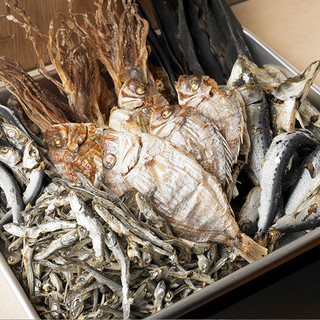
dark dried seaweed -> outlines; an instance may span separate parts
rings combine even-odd
[[[185,13],[184,4],[182,0],[178,0],[178,23],[176,35],[180,50],[184,56],[185,62],[188,66],[189,70],[194,74],[201,75],[205,75],[204,71],[199,63],[198,59],[194,45],[189,29],[186,19]]]
[[[222,68],[216,56],[212,53],[211,48],[211,43],[209,35],[207,31],[207,25],[206,16],[208,13],[208,9],[205,5],[202,0],[189,0],[185,1],[186,8],[187,6],[186,15],[187,21],[192,38],[199,58],[199,62],[204,70],[205,74],[209,76],[219,83],[225,83],[225,78],[221,76],[223,75]]]

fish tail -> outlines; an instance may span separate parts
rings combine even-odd
[[[250,237],[243,233],[241,233],[239,241],[235,249],[235,253],[239,255],[244,258],[244,259],[250,263],[255,261],[259,259],[263,256],[267,255],[268,251],[267,248],[264,247],[257,243],[252,239]]]

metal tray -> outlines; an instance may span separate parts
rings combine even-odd
[[[308,233],[300,233],[295,235],[278,249],[259,260],[240,269],[199,291],[148,317],[148,319],[172,319],[180,317],[188,313],[238,287],[305,252],[315,247],[320,244],[320,227]],[[245,38],[253,57],[254,62],[261,66],[264,64],[272,64],[279,67],[288,77],[297,74],[298,70],[291,65],[248,30],[244,30]],[[27,296],[8,265],[2,254],[3,246],[0,246],[0,271],[8,283],[20,304],[23,308],[28,319],[38,319],[40,318],[31,304]],[[307,98],[320,110],[320,89],[313,85]],[[6,89],[2,87],[0,82],[0,103],[4,103],[8,95]]]

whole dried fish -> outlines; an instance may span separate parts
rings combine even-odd
[[[256,79],[250,71],[249,64],[247,57],[239,56],[233,67],[231,74],[228,80],[228,87],[239,91],[243,99],[245,106],[247,118],[247,129],[250,139],[251,146],[248,156],[247,172],[251,180],[256,186],[260,185],[260,178],[261,170],[267,150],[270,145],[272,138],[272,132],[270,126],[269,106],[268,105],[263,91],[258,84]]]
[[[270,226],[275,216],[282,194],[282,180],[290,159],[297,150],[302,146],[315,147],[318,143],[314,137],[307,131],[303,130],[296,130],[296,131],[279,134],[273,140],[266,154],[265,161],[262,167],[261,176],[261,200],[258,225],[258,234],[260,237],[264,235],[267,230]]]

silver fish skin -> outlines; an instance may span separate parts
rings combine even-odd
[[[270,107],[271,109],[271,115],[273,130],[276,134],[287,131],[294,131],[296,118],[300,115],[297,112],[300,105],[306,97],[312,84],[320,69],[320,61],[315,61],[308,66],[303,73],[301,73],[294,77],[290,77],[275,90],[272,94],[273,98],[272,98]]]
[[[244,102],[247,116],[247,130],[250,138],[251,146],[248,156],[247,174],[251,180],[256,186],[260,186],[260,177],[262,165],[264,161],[265,155],[271,143],[272,137],[272,132],[270,126],[270,122],[269,107],[263,91],[260,87],[254,75],[250,71],[247,61],[244,56],[239,56],[233,67],[231,74],[228,80],[228,85],[231,89],[235,89],[240,92]]]
[[[276,136],[273,140],[266,154],[265,161],[262,167],[261,176],[261,196],[258,226],[258,236],[262,237],[270,226],[274,218],[278,208],[282,194],[282,183],[285,172],[291,158],[298,149],[303,146],[315,147],[318,143],[313,136],[307,130],[295,130],[297,131],[283,133]]]
[[[0,161],[8,167],[10,168],[15,178],[19,184],[19,185],[23,186],[23,185],[27,184],[27,180],[26,173],[23,167],[22,162],[22,152],[12,146],[9,142],[1,140],[0,145]]]
[[[75,215],[77,223],[81,226],[87,229],[92,242],[93,249],[97,258],[103,258],[105,246],[105,232],[103,227],[99,220],[95,218],[89,207],[87,207],[85,203],[81,197],[77,195],[75,191],[70,191],[68,196],[72,213]]]
[[[110,151],[117,153],[121,150],[120,157],[113,157],[113,159],[104,170],[106,174],[104,181],[111,190],[120,191],[113,185],[115,181],[120,182],[129,189],[134,188],[143,194],[148,194],[148,192],[157,187],[151,199],[156,211],[168,221],[175,235],[196,242],[204,242],[211,241],[228,244],[239,254],[251,263],[267,253],[266,249],[241,232],[235,220],[234,215],[223,189],[215,177],[205,171],[189,153],[165,140],[148,133],[144,133],[138,136],[121,133],[114,133],[106,137],[104,144],[104,158],[111,157]],[[120,175],[122,180],[114,178]],[[131,144],[127,141],[131,139]]]
[[[278,220],[276,222],[271,228],[279,231],[287,233],[290,232],[297,232],[312,229],[316,227],[320,226],[320,194],[316,192],[316,194],[307,199],[298,209],[290,214],[286,214]]]
[[[255,187],[251,189],[246,198],[246,200],[240,211],[238,215],[238,223],[241,231],[249,235],[251,235],[255,233],[256,232],[259,218],[259,211],[261,195],[261,188],[259,187]]]
[[[303,125],[306,126],[310,125],[313,126],[320,128],[320,112],[309,100],[305,99],[301,104],[298,110],[299,115],[303,122]]]
[[[305,160],[300,172],[298,181],[292,189],[289,195],[284,211],[285,214],[291,214],[298,209],[299,206],[308,198],[315,193],[320,186],[320,146],[318,146]]]
[[[232,181],[232,159],[230,147],[225,139],[221,134],[218,128],[211,121],[191,107],[182,109],[179,105],[167,105],[167,106],[155,108],[150,118],[150,133],[165,139],[192,154],[202,167],[208,172],[216,176],[220,183],[223,185]]]
[[[9,208],[10,206],[14,224],[15,223],[19,223],[23,221],[23,218],[21,212],[24,208],[24,204],[22,198],[19,188],[14,178],[1,163],[0,164],[0,187],[3,191],[5,195],[7,202]]]
[[[34,204],[34,203],[38,197],[39,194],[43,187],[45,178],[45,174],[44,170],[45,164],[41,163],[38,168],[33,169],[29,175],[28,178],[28,182],[26,188],[23,193],[23,201],[26,205],[30,203],[30,204]]]

